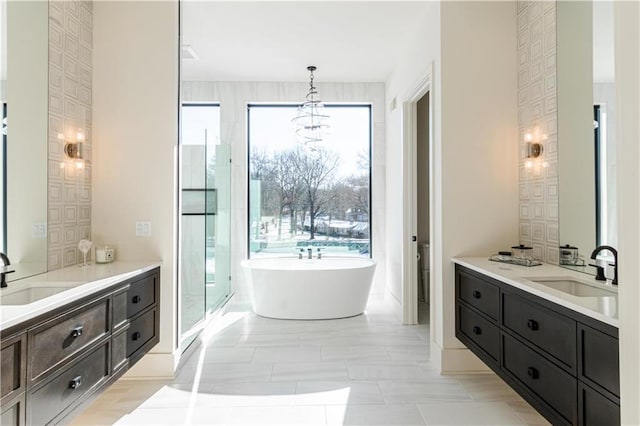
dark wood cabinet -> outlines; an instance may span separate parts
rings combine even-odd
[[[0,348],[0,361],[1,365],[0,374],[0,400],[1,407],[0,425],[25,425],[25,404],[26,378],[26,334],[25,332],[3,338]]]
[[[503,342],[503,359],[502,368],[549,405],[556,411],[569,423],[575,424],[577,420],[576,416],[577,410],[577,397],[576,388],[577,384],[575,378],[538,353],[505,332],[502,336]]]
[[[39,425],[67,421],[87,399],[102,391],[149,351],[159,340],[159,267],[135,277],[113,285],[94,294],[2,331],[1,363],[2,425]]]
[[[461,341],[547,419],[553,424],[606,425],[620,424],[619,392],[619,361],[618,332],[616,328],[462,266],[456,264],[456,337]]]
[[[620,394],[619,367],[619,350],[618,339],[607,334],[585,325],[578,326],[578,333],[579,355],[578,359],[579,371],[579,379],[604,393],[610,392],[611,396],[619,398]]]
[[[530,342],[554,357],[567,368],[573,371],[575,367],[576,357],[576,321],[556,313],[525,298],[508,292],[503,292],[503,305],[502,324],[507,329]]]
[[[458,305],[457,310],[459,328],[459,332],[466,337],[477,346],[481,353],[486,354],[486,358],[482,357],[485,362],[493,363],[497,365],[499,361],[500,345],[500,332],[498,327],[485,319],[471,310],[462,305]]]
[[[579,408],[578,413],[580,425],[589,426],[601,426],[620,425],[620,408],[618,403],[608,398],[579,381]]]

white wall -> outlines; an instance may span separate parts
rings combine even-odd
[[[508,246],[518,239],[517,113],[516,2],[447,2],[442,5],[442,129],[441,150],[442,179],[440,183],[442,202],[434,207],[442,218],[442,261],[441,265],[443,318],[434,325],[441,340],[436,342],[445,350],[464,347],[454,336],[454,268],[450,259],[454,256],[486,255]],[[442,370],[448,370],[447,359],[443,356]]]
[[[247,172],[247,104],[263,102],[284,102],[299,103],[308,92],[308,83],[280,82],[204,82],[184,82],[182,88],[182,102],[220,102],[221,143],[231,145],[232,171],[232,194],[231,244],[232,248],[231,265],[232,284],[236,300],[248,300],[249,292],[244,274],[239,263],[247,257]],[[386,277],[385,268],[385,176],[384,85],[380,83],[317,83],[318,91],[324,103],[340,102],[371,103],[372,107],[373,132],[372,167],[372,224],[373,258],[378,262],[372,293],[382,293]]]
[[[618,123],[617,131],[618,193],[619,253],[619,296],[621,393],[621,420],[623,425],[640,425],[640,331],[640,261],[640,175],[637,168],[640,163],[640,123],[637,119],[640,115],[640,86],[639,82],[640,68],[639,58],[640,54],[640,5],[636,2],[614,2],[616,75]]]
[[[386,250],[387,290],[398,305],[402,304],[403,266],[403,228],[402,215],[398,210],[403,204],[403,162],[402,103],[407,101],[414,90],[428,74],[433,65],[432,85],[434,89],[431,94],[435,115],[433,133],[436,140],[440,140],[440,60],[440,2],[433,2],[425,12],[418,32],[410,45],[404,46],[404,55],[387,81],[386,86],[386,194],[386,210],[394,213],[387,215],[385,232],[387,244]],[[432,302],[432,313],[439,312],[440,306]],[[395,100],[395,109],[391,107]],[[435,235],[429,237],[434,241]],[[437,173],[437,169],[431,172]]]
[[[92,233],[95,240],[115,244],[117,260],[162,260],[160,342],[130,373],[142,376],[169,376],[173,374],[176,358],[176,271],[175,267],[176,231],[176,178],[175,155],[178,136],[177,118],[178,80],[178,10],[176,2],[94,2],[93,145],[93,168]],[[135,221],[151,221],[152,236],[143,238],[135,236]]]
[[[396,69],[387,87],[387,100],[397,97],[400,102],[426,72],[430,63],[434,65],[432,84],[434,100],[432,189],[433,193],[431,242],[433,251],[432,330],[432,358],[441,360],[442,371],[482,368],[475,357],[454,337],[454,268],[450,258],[456,256],[485,255],[511,245],[518,240],[517,111],[516,2],[446,2],[433,5],[425,19],[422,36],[408,53],[407,60]],[[397,110],[388,112],[387,129],[388,210],[402,203],[401,189],[401,113]],[[388,287],[396,298],[401,299],[402,271],[402,229],[401,216],[388,221]]]

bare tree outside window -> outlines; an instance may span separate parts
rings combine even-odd
[[[250,184],[249,211],[249,246],[251,256],[290,256],[309,247],[320,248],[330,254],[345,256],[370,256],[370,106],[353,106],[327,107],[332,118],[332,131],[322,143],[310,148],[296,141],[289,121],[296,111],[296,106],[260,106],[249,107],[249,176]]]

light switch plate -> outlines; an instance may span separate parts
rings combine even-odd
[[[136,224],[136,236],[139,237],[150,237],[151,235],[151,222],[141,221],[137,221]]]
[[[45,239],[47,236],[47,224],[45,223],[41,223],[35,222],[37,223],[32,223],[32,231],[31,235],[32,239]]]

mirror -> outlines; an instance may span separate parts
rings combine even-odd
[[[613,30],[613,1],[558,1],[556,5],[557,21],[557,75],[560,226],[560,265],[585,272],[595,273],[595,268],[589,267],[591,253],[597,245],[617,246],[616,195],[616,113]],[[613,259],[607,251],[601,253],[605,259]],[[582,260],[572,255],[575,247]]]
[[[16,271],[6,276],[11,281],[47,271],[47,161],[48,113],[48,2],[0,1],[1,73],[0,98],[6,117],[6,124],[3,116],[2,173],[2,224],[1,239],[2,251],[7,254]]]

